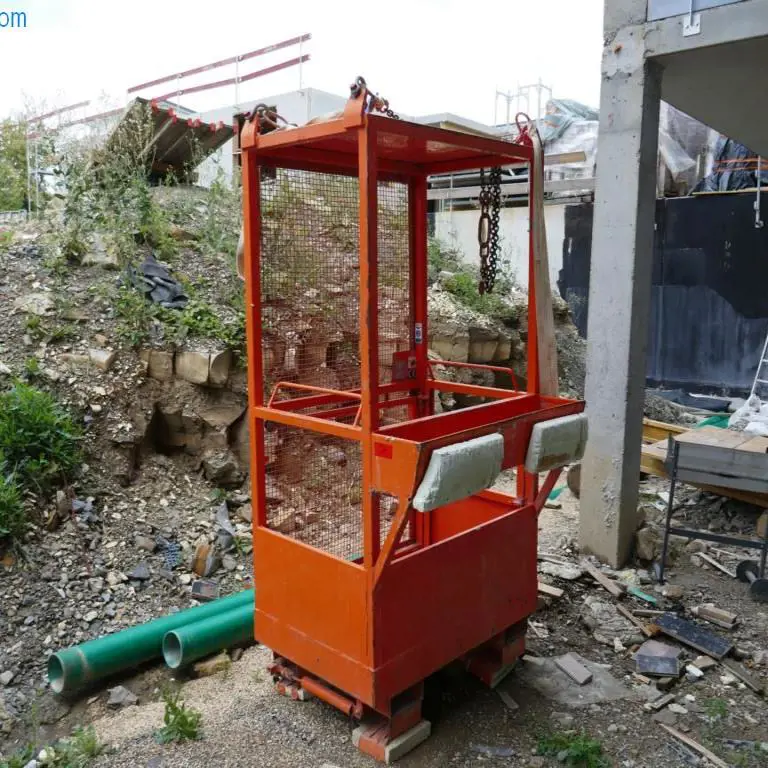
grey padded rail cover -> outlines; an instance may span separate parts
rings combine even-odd
[[[483,436],[437,449],[433,452],[425,475],[414,497],[413,506],[417,511],[426,512],[436,508],[465,498],[491,486],[501,471],[504,451],[504,439],[500,433]]]
[[[533,427],[525,463],[525,470],[531,473],[537,473],[564,466],[583,457],[588,435],[588,422],[586,414],[580,413],[537,423]]]

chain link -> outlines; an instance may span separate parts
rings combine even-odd
[[[400,116],[391,109],[388,100],[370,91],[364,78],[358,76],[350,88],[352,97],[356,97],[362,92],[367,92],[367,97],[366,112],[376,111],[384,114],[391,119],[399,120]]]
[[[488,181],[486,182],[485,169],[481,169],[480,181],[481,187],[479,198],[481,213],[478,224],[478,238],[480,261],[480,282],[478,288],[480,294],[491,293],[495,284],[498,268],[498,262],[500,253],[499,228],[501,201],[501,167],[492,167],[488,174]]]

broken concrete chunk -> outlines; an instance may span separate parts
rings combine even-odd
[[[228,380],[233,358],[232,351],[228,349],[210,354],[209,367],[208,382],[210,386],[217,387],[224,387]]]
[[[593,637],[600,642],[613,648],[615,637],[625,646],[632,645],[638,633],[633,624],[617,612],[615,604],[603,601],[596,595],[589,595],[585,600],[580,612],[581,620],[593,631]]]
[[[138,697],[132,692],[124,686],[117,686],[109,689],[109,698],[106,704],[111,707],[118,708],[135,705],[138,703]]]
[[[94,366],[103,371],[108,371],[112,366],[117,355],[117,351],[112,351],[93,348],[89,350],[89,357],[90,361]]]
[[[592,680],[593,675],[589,670],[580,663],[571,652],[555,659],[555,664],[579,685],[584,685]]]
[[[222,451],[209,451],[204,455],[202,463],[203,469],[206,479],[215,484],[222,487],[238,486],[244,479],[236,459],[232,452],[228,450]]]
[[[150,378],[160,381],[168,381],[172,380],[174,371],[174,356],[172,352],[157,350],[146,350],[146,357],[148,365],[147,372]]]
[[[538,567],[539,572],[545,574],[558,578],[571,581],[578,579],[584,574],[581,568],[574,565],[559,564],[550,562],[541,562]]]
[[[185,350],[176,353],[175,366],[176,374],[178,377],[195,384],[203,385],[208,383],[210,367],[210,359],[208,353],[191,350]]]
[[[149,568],[146,562],[140,562],[134,569],[127,574],[129,580],[141,581],[145,581],[149,580],[151,576]]]

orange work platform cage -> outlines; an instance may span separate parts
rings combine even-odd
[[[268,131],[254,118],[242,132],[246,300],[256,637],[276,654],[270,670],[280,691],[298,699],[313,694],[363,722],[354,734],[357,747],[383,761],[397,757],[395,745],[413,745],[430,731],[420,712],[425,678],[456,659],[493,685],[524,651],[526,619],[537,606],[537,515],[568,456],[549,457],[546,478],[539,488],[539,464],[530,472],[525,468],[531,435],[537,425],[584,411],[584,402],[539,394],[532,259],[530,268],[527,389],[505,388],[508,368],[433,361],[428,354],[427,178],[433,174],[533,163],[533,147],[421,125],[373,112],[374,98],[365,88],[356,88],[342,114],[320,122]],[[486,489],[490,483],[446,504],[413,506],[417,492],[442,452],[490,438],[501,443],[500,469],[517,468],[514,496]],[[448,411],[438,405],[448,392],[466,406]]]

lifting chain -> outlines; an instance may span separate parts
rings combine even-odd
[[[494,167],[489,170],[488,179],[486,183],[485,169],[481,169],[481,188],[479,199],[481,212],[478,224],[478,238],[480,261],[480,282],[478,288],[480,294],[491,293],[495,284],[500,250],[499,235],[499,225],[501,202],[501,167]]]
[[[352,98],[356,98],[363,91],[367,96],[366,108],[366,112],[376,111],[384,114],[391,119],[399,120],[401,118],[390,107],[388,100],[381,97],[377,94],[373,94],[368,88],[365,80],[362,76],[358,76],[350,89]]]

